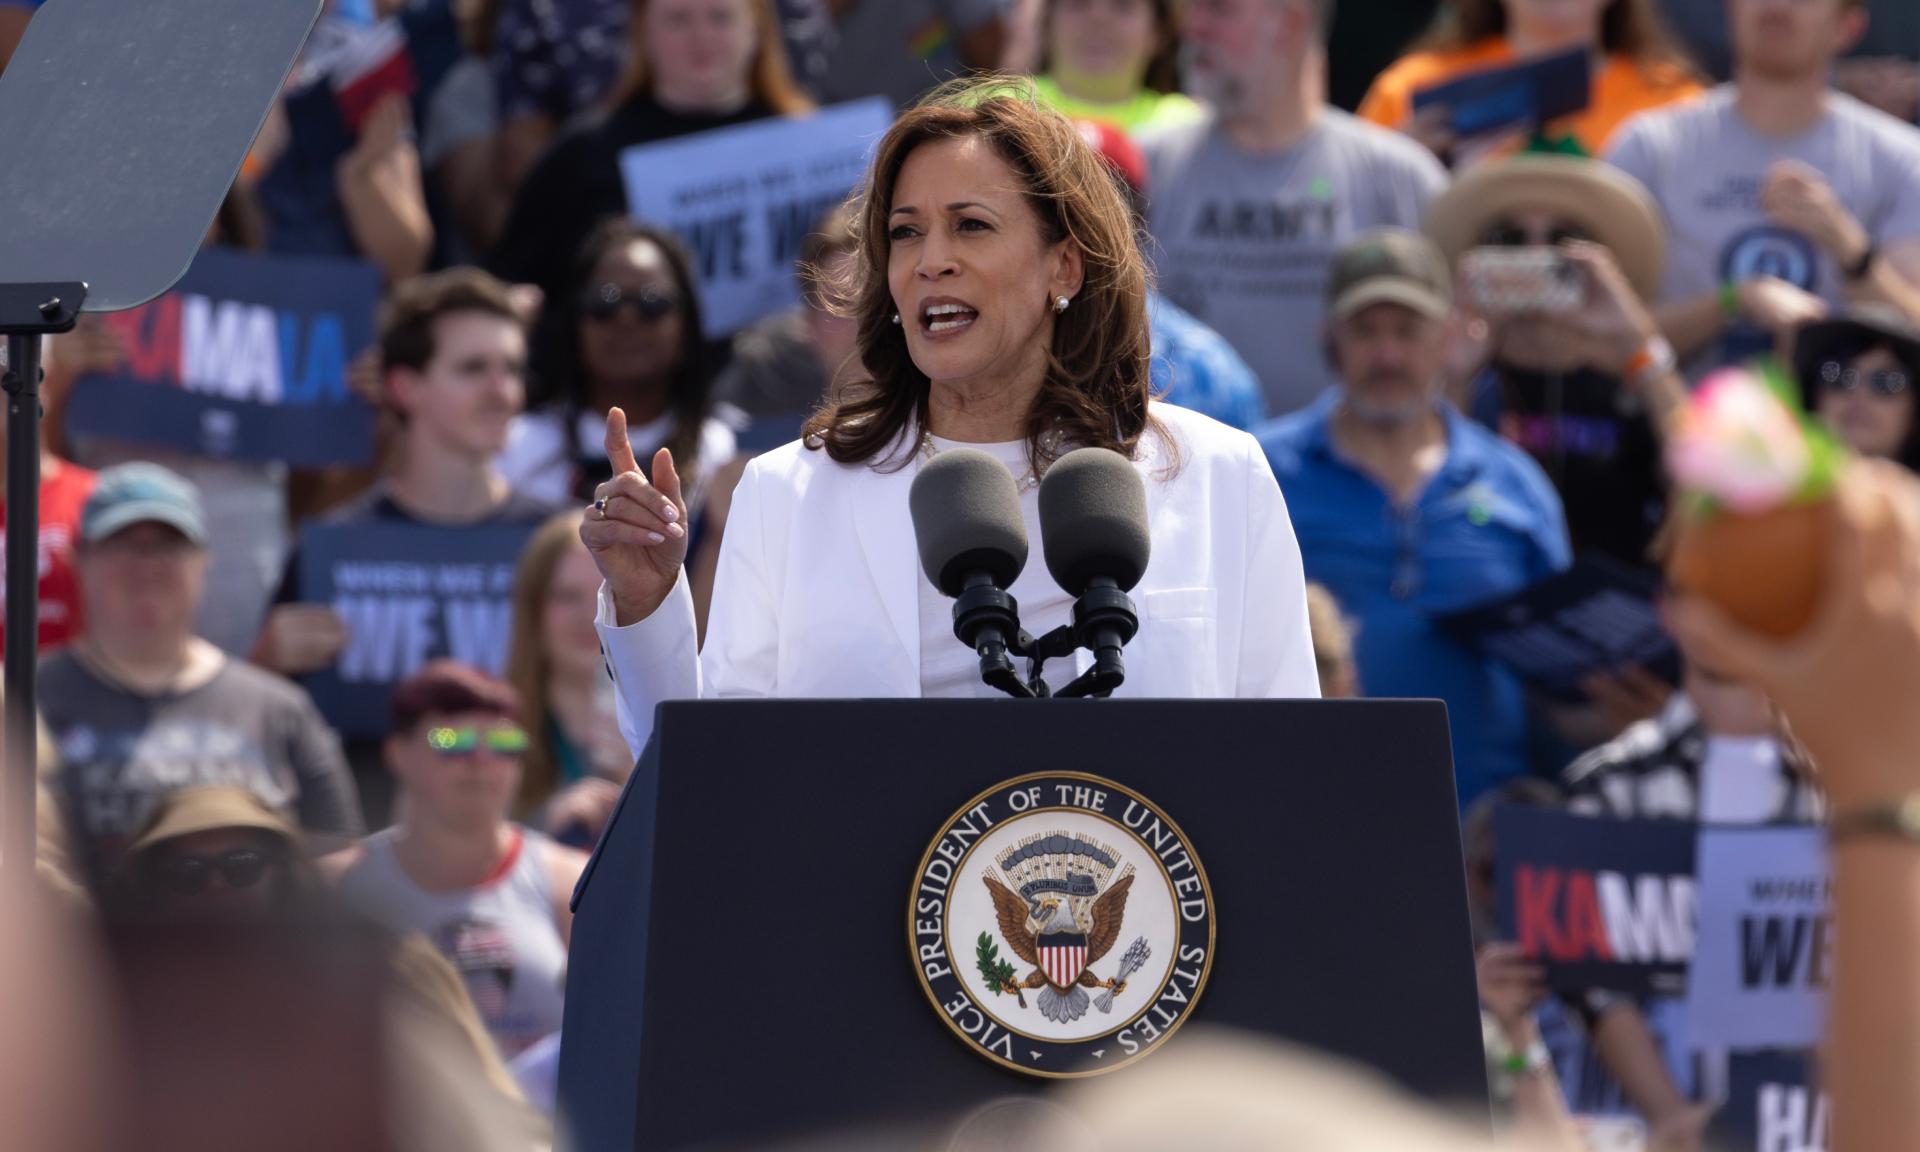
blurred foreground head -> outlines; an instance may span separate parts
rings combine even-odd
[[[788,1145],[788,1152],[888,1150],[892,1152],[1233,1152],[1489,1152],[1485,1119],[1476,1128],[1414,1101],[1369,1072],[1306,1051],[1231,1032],[1188,1029],[1177,1047],[1122,1073],[1082,1081],[1049,1095],[1012,1095],[986,1103],[953,1120],[915,1132],[836,1134]],[[1530,1146],[1509,1141],[1499,1146],[1507,1152],[1526,1152]]]

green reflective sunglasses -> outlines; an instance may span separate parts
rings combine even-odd
[[[440,726],[429,729],[427,736],[428,747],[434,752],[444,756],[452,756],[470,753],[482,747],[491,752],[511,755],[524,753],[530,745],[530,739],[525,731],[517,727],[499,727],[484,730],[471,726],[457,728]]]

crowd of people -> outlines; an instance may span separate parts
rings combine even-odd
[[[434,1099],[486,1121],[485,1147],[530,1147],[550,1138],[572,890],[652,723],[618,697],[652,653],[601,651],[602,573],[580,532],[607,483],[667,449],[673,483],[654,538],[678,557],[689,615],[626,642],[694,646],[709,630],[736,489],[752,458],[808,432],[835,450],[862,402],[857,385],[891,368],[864,362],[860,276],[892,203],[915,181],[953,186],[984,170],[961,137],[939,137],[864,207],[857,197],[816,223],[793,270],[799,303],[716,340],[685,239],[629,211],[624,150],[879,95],[903,111],[945,78],[989,69],[1071,122],[1129,208],[1146,301],[1147,372],[1159,417],[1204,437],[1219,424],[1251,433],[1282,494],[1299,552],[1249,581],[1306,582],[1312,665],[1277,652],[1238,657],[1241,693],[1438,697],[1448,704],[1495,1096],[1539,1139],[1563,1138],[1574,1116],[1638,1116],[1658,1149],[1697,1149],[1724,1070],[1686,1043],[1677,1001],[1596,994],[1560,999],[1499,932],[1490,908],[1491,812],[1515,803],[1627,818],[1816,824],[1829,808],[1811,763],[1831,748],[1850,770],[1874,757],[1793,711],[1849,707],[1838,687],[1782,686],[1800,674],[1683,611],[1672,619],[1681,668],[1595,667],[1573,701],[1545,694],[1435,621],[1536,585],[1588,558],[1656,578],[1671,506],[1664,441],[1692,386],[1719,369],[1771,357],[1854,454],[1920,470],[1920,23],[1905,0],[1468,0],[1393,6],[1299,0],[330,0],[323,20],[341,30],[398,29],[411,82],[349,125],[326,85],[289,82],[206,241],[209,247],[363,260],[380,272],[378,337],[354,364],[354,390],[377,412],[370,467],[303,471],[67,433],[60,418],[73,392],[129,355],[117,330],[92,318],[48,343],[40,538],[43,873],[66,900],[97,908],[119,950],[165,965],[154,925],[312,921],[369,943],[372,970],[327,969],[336,1008],[354,978],[468,1077]],[[301,528],[378,524],[395,530],[506,529],[523,538],[501,667],[432,660],[397,679],[382,732],[342,731],[300,684],[340,663],[351,624],[301,587]],[[1434,90],[1486,69],[1583,49],[1591,58],[1591,98],[1573,114],[1470,134]],[[1098,301],[1063,264],[1054,312],[1073,324]],[[0,0],[0,63],[36,6]],[[1036,565],[1020,603],[1067,611]],[[148,980],[127,979],[153,1023],[173,1020]],[[832,538],[796,556],[831,586]],[[973,679],[973,654],[953,643],[954,682]],[[1018,441],[1004,460],[1017,477],[1034,463]],[[1547,269],[1518,291],[1500,270]],[[1399,58],[1376,59],[1398,20]]]

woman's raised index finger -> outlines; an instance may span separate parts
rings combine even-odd
[[[605,451],[615,474],[638,471],[638,465],[629,438],[626,419],[623,409],[615,406],[608,411],[605,439]]]

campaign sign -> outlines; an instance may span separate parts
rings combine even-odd
[[[1497,600],[1434,618],[1435,625],[1443,632],[1505,666],[1529,685],[1552,698],[1575,704],[1586,699],[1581,683],[1586,677],[1633,664],[1671,681],[1678,680],[1678,653],[1661,624],[1654,601],[1656,577],[1598,557],[1583,557],[1571,568]]]
[[[373,338],[374,315],[380,298],[380,275],[370,263],[330,258],[274,256],[211,248],[202,249],[175,288],[139,308],[101,315],[126,344],[127,356],[118,371],[79,378],[68,411],[68,432],[161,445],[209,457],[283,462],[296,468],[365,463],[373,452],[374,411],[347,387],[348,364]]]
[[[1592,52],[1582,47],[1534,59],[1477,71],[1413,92],[1412,105],[1416,113],[1436,104],[1447,108],[1451,131],[1462,139],[1511,130],[1531,130],[1586,109],[1592,101]]]
[[[1711,1147],[1736,1152],[1823,1152],[1831,1146],[1829,1097],[1816,1083],[1814,1051],[1803,1049],[1731,1053],[1729,1061],[1726,1098],[1714,1116],[1707,1133]]]
[[[1734,1049],[1808,1047],[1818,1042],[1824,1019],[1824,1000],[1832,965],[1831,884],[1823,830],[1809,827],[1703,828],[1699,842],[1698,943],[1689,991],[1690,1035],[1699,1045]]]
[[[1495,813],[1499,912],[1503,933],[1544,967],[1549,985],[1564,992],[1604,989],[1630,995],[1675,993],[1683,989],[1694,948],[1696,899],[1694,875],[1696,824],[1680,821],[1633,821],[1572,815],[1550,810],[1510,805]]]
[[[863,180],[870,151],[891,124],[892,108],[883,97],[833,106],[809,116],[775,118],[627,149],[619,157],[633,217],[678,233],[695,257],[707,338],[718,339],[799,301],[794,269],[803,242],[826,212],[841,202]]]
[[[348,737],[379,737],[388,730],[391,689],[431,659],[448,657],[498,675],[503,673],[511,627],[511,598],[515,570],[522,547],[537,525],[446,527],[380,524],[310,525],[300,533],[297,592],[301,602],[330,604],[345,624],[349,639],[335,667],[303,681],[325,717]]]

